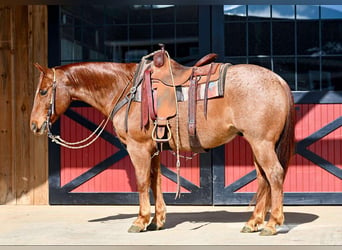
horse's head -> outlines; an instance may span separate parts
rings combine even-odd
[[[68,80],[65,76],[62,70],[58,69],[52,69],[44,67],[38,64],[35,64],[36,68],[41,72],[39,81],[36,92],[30,120],[31,130],[36,134],[40,135],[47,131],[49,124],[55,122],[61,114],[63,114],[71,103],[71,97],[66,84]]]

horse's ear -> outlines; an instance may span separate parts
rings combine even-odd
[[[48,70],[48,68],[40,65],[41,64],[35,63],[34,64],[34,65],[38,70],[44,74],[47,74]]]

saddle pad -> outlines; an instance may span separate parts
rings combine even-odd
[[[218,80],[216,81],[209,82],[208,87],[207,98],[210,99],[223,96],[223,92],[219,86],[219,82]],[[189,88],[188,86],[180,87],[182,86],[178,86],[176,87],[177,95],[177,101],[181,102],[184,101],[188,101],[188,95],[189,97],[188,91],[189,93]],[[202,100],[204,99],[205,91],[205,84],[199,84],[197,90],[197,100]]]
[[[223,96],[223,90],[224,89],[219,86],[219,80],[215,81],[209,82],[208,87],[208,94],[207,98],[210,99]],[[189,86],[176,86],[177,100],[179,102],[189,101],[188,100],[188,96]],[[204,99],[205,91],[205,84],[200,84],[199,86],[198,84],[197,95],[197,100],[202,100]],[[141,102],[141,85],[139,85],[134,100],[138,102]]]

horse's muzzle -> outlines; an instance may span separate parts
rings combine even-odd
[[[36,122],[32,122],[31,125],[31,130],[34,134],[38,135],[42,135],[47,129],[47,122],[45,121],[40,128],[38,126]]]

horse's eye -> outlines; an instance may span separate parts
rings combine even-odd
[[[46,95],[48,91],[46,90],[41,89],[39,92],[41,96],[42,96]]]

